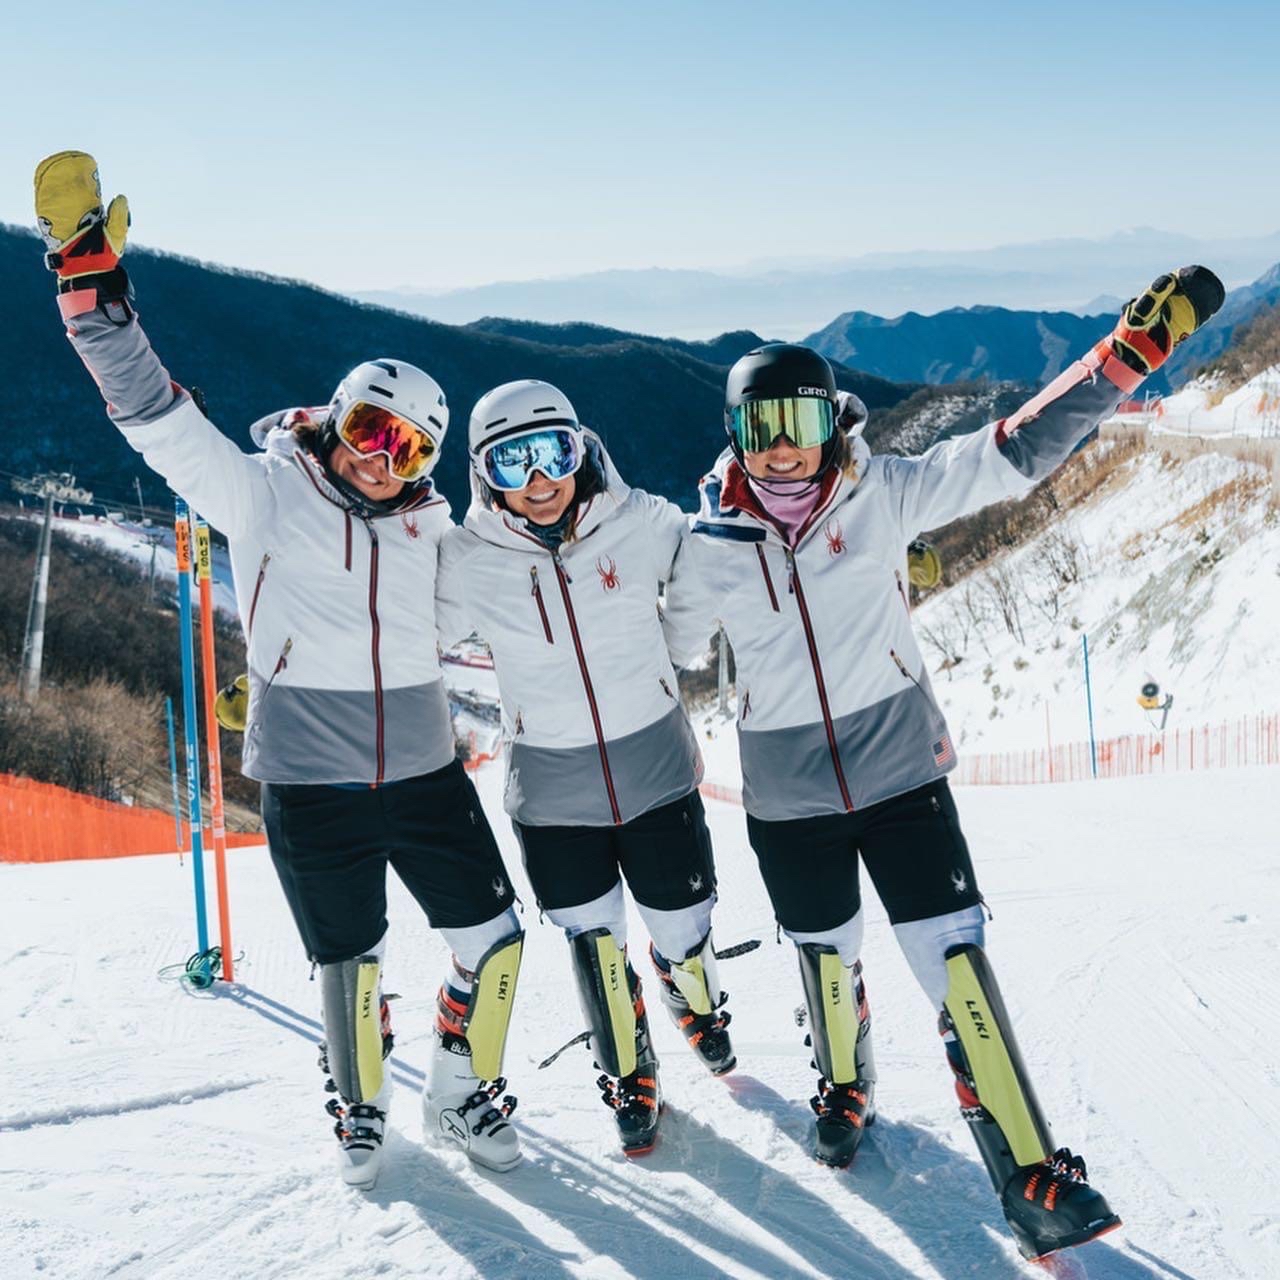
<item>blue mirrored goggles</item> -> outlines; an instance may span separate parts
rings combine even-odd
[[[480,461],[481,474],[493,488],[503,491],[517,491],[527,486],[534,472],[539,471],[550,480],[559,481],[575,473],[581,466],[583,453],[578,436],[571,430],[560,428],[536,430],[497,441],[483,451]]]

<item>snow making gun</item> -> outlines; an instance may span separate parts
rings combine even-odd
[[[1156,681],[1150,680],[1142,685],[1137,702],[1148,715],[1149,720],[1157,711],[1161,715],[1158,730],[1163,732],[1167,723],[1169,712],[1173,704],[1173,694],[1165,694],[1162,699],[1160,687]]]

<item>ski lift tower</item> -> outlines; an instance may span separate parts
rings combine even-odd
[[[51,525],[54,502],[86,505],[92,501],[92,493],[76,486],[75,477],[69,474],[42,473],[29,479],[16,479],[11,483],[18,492],[42,499],[44,503],[44,514],[30,594],[20,679],[20,693],[27,702],[35,702],[40,687],[51,546]]]

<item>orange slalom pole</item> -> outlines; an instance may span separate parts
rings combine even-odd
[[[217,683],[214,653],[214,639],[210,532],[206,522],[198,515],[195,520],[196,566],[199,594],[201,645],[201,662],[203,678],[207,745],[207,758],[220,930],[222,977],[229,982],[234,981],[226,857],[227,847],[218,720],[215,714],[216,687]]]

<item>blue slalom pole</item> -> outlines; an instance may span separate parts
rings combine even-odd
[[[177,568],[179,591],[184,730],[188,808],[191,831],[198,952],[208,951],[208,936],[204,877],[197,713],[196,708],[193,639],[193,611],[191,591],[192,540],[189,510],[184,499],[175,498]]]
[[[1092,702],[1090,673],[1087,634],[1082,634],[1084,671],[1087,703],[1090,741],[1092,778],[1097,779],[1097,756]]]
[[[172,698],[166,695],[165,706],[172,791],[172,798],[175,823],[175,847],[181,856],[185,848],[181,824],[181,809],[177,768],[175,731]]]

